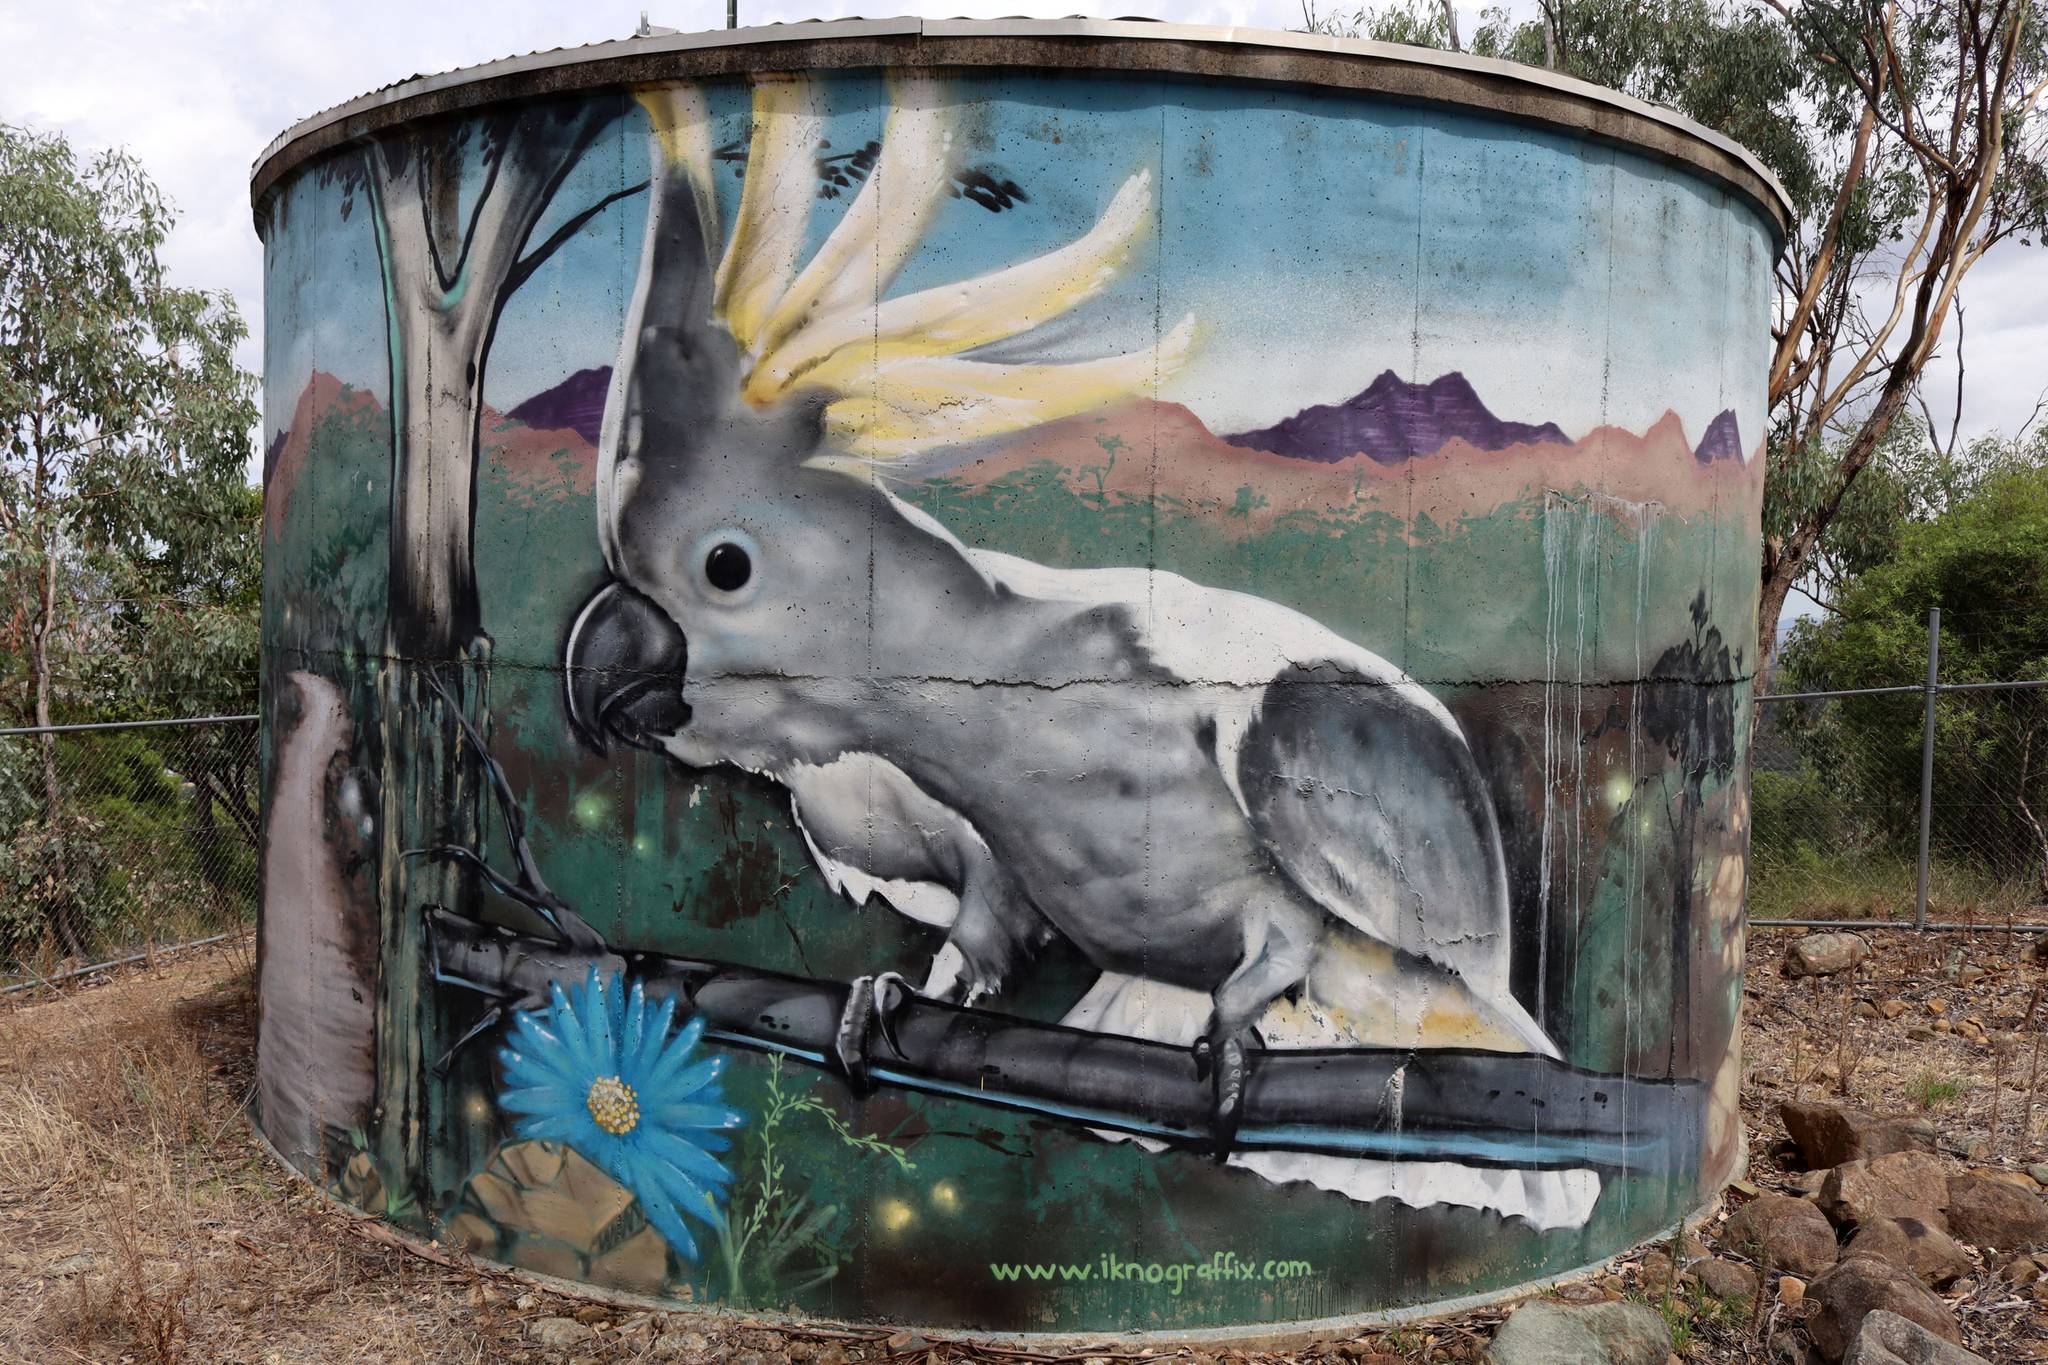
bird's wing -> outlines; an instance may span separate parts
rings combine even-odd
[[[914,921],[936,928],[949,928],[959,914],[959,898],[952,890],[936,882],[872,876],[850,862],[835,859],[822,851],[803,824],[800,813],[796,821],[807,847],[832,893],[844,896],[855,907],[864,907],[872,896],[878,895],[892,908]]]
[[[1268,684],[1233,753],[1219,752],[1260,841],[1291,880],[1331,913],[1382,943],[1451,968],[1482,998],[1509,1001],[1509,911],[1504,858],[1490,799],[1473,755],[1446,713],[1416,684],[1363,677],[1340,663],[1295,663]]]
[[[862,907],[876,893],[905,916],[936,928],[949,928],[959,914],[959,892],[944,880],[944,869],[934,861],[931,835],[943,831],[956,841],[979,841],[979,835],[961,817],[934,801],[888,760],[876,754],[853,752],[821,765],[795,764],[783,775],[796,825],[830,889]]]

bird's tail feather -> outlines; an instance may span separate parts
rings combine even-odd
[[[1361,1202],[1389,1197],[1416,1208],[1445,1204],[1491,1210],[1505,1217],[1521,1217],[1538,1229],[1584,1225],[1601,1191],[1600,1177],[1592,1170],[1543,1171],[1481,1168],[1450,1161],[1397,1161],[1334,1157],[1283,1151],[1236,1152],[1228,1162],[1276,1183],[1303,1181]],[[1198,992],[1132,976],[1106,972],[1061,1021],[1071,1027],[1188,1047],[1198,1037],[1210,1011],[1209,998]],[[1358,1020],[1307,997],[1298,1002],[1276,1002],[1258,1026],[1269,1047],[1382,1046],[1392,1040],[1367,1038]],[[1508,999],[1494,1006],[1504,1026],[1527,1041],[1529,1050],[1553,1057],[1557,1051],[1520,1006]],[[1156,1149],[1161,1145],[1144,1139],[1130,1139]]]

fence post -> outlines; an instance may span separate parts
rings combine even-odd
[[[1929,892],[1929,874],[1937,695],[1939,685],[1940,607],[1931,607],[1928,614],[1927,671],[1923,692],[1924,705],[1915,928],[1923,931],[1927,923]]]

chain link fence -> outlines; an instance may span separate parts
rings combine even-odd
[[[1752,760],[1752,827],[1749,902],[1752,922],[1872,921],[2001,927],[2048,921],[2048,680],[1939,684],[1937,646],[1926,683],[1759,697]]]
[[[254,926],[258,901],[259,732],[254,715],[0,731],[0,987],[16,989],[163,948],[234,935]]]

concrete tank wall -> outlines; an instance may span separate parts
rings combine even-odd
[[[1151,43],[1160,71],[1102,69],[1102,52],[965,35],[943,56],[894,39],[664,51],[645,43],[498,86],[455,77],[301,132],[259,170],[258,220],[267,246],[266,790],[259,1122],[288,1161],[344,1199],[508,1264],[679,1301],[1004,1331],[1184,1330],[1358,1316],[1491,1291],[1584,1265],[1658,1232],[1711,1198],[1741,1157],[1735,1083],[1772,202],[1748,162],[1687,132],[1549,83],[1514,96],[1485,68],[1413,69],[1322,43],[1319,84],[1223,44]]]

